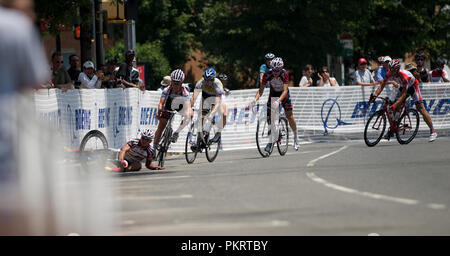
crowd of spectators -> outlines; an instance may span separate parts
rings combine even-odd
[[[80,59],[77,55],[73,54],[69,56],[69,60],[70,68],[66,70],[62,54],[58,52],[54,52],[51,57],[51,61],[49,69],[51,74],[51,79],[41,85],[40,88],[58,88],[65,92],[72,89],[95,89],[118,88],[138,88],[145,92],[145,86],[139,76],[139,70],[135,68],[136,60],[136,53],[132,50],[128,50],[125,54],[125,61],[122,63],[118,63],[116,59],[109,59],[106,64],[100,66],[96,70],[94,63],[89,60],[85,61],[82,65],[82,70],[80,70]]]
[[[51,71],[51,79],[41,86],[41,88],[58,88],[65,92],[71,89],[135,88],[145,91],[145,86],[139,76],[139,70],[135,68],[136,60],[136,53],[132,50],[128,50],[125,54],[125,61],[119,64],[116,59],[109,59],[105,65],[100,66],[96,70],[93,61],[85,61],[82,65],[82,70],[80,70],[80,59],[77,55],[73,54],[69,56],[69,61],[70,67],[67,71],[63,63],[63,57],[61,53],[57,52],[52,54],[49,70]],[[389,56],[381,56],[377,58],[378,64],[377,68],[370,70],[368,61],[364,58],[359,58],[357,64],[357,69],[353,75],[353,80],[351,84],[363,86],[374,86],[380,84],[384,79],[388,71],[388,64],[393,59]],[[416,53],[414,59],[414,63],[406,63],[404,67],[414,65],[414,70],[417,74],[417,78],[423,83],[439,83],[450,82],[449,75],[444,69],[445,61],[439,58],[434,64],[436,68],[432,70],[425,68],[425,62],[426,56],[422,53]],[[341,86],[336,79],[335,79],[327,66],[323,66],[316,72],[311,64],[307,64],[302,71],[302,76],[298,84],[299,87],[320,87]],[[170,77],[166,75],[161,82],[161,87],[156,90],[160,91],[170,84]],[[293,82],[294,78],[293,74],[290,74],[291,86],[294,86]],[[265,62],[260,69],[267,69],[267,65]],[[266,61],[270,61],[270,56],[266,56]],[[259,77],[265,70],[260,70]],[[258,78],[257,83],[260,82]]]

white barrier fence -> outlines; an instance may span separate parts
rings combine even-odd
[[[156,129],[158,121],[155,117],[161,93],[154,91],[147,91],[143,93],[137,89],[89,89],[73,90],[63,93],[58,89],[38,90],[35,94],[36,111],[40,118],[49,122],[63,134],[67,146],[71,148],[78,148],[84,135],[91,130],[99,130],[105,135],[111,148],[120,148],[131,138],[138,137],[141,129],[146,128]],[[373,112],[381,108],[383,102],[377,101],[370,106],[367,101],[374,87],[347,86],[341,87],[321,88],[314,87],[308,88],[290,88],[291,100],[294,106],[294,114],[300,138],[313,135],[362,133],[367,119]],[[232,91],[225,101],[228,107],[227,116],[227,123],[222,133],[222,140],[223,150],[230,150],[256,147],[255,138],[257,119],[259,115],[265,115],[264,110],[256,114],[246,106],[254,97],[256,89]],[[421,87],[421,91],[425,106],[432,118],[435,129],[450,129],[450,84],[426,84]],[[183,152],[187,130],[187,126],[180,134],[178,141],[170,149],[174,152]],[[265,105],[269,93],[267,88],[259,103]],[[175,130],[178,126],[182,116],[176,115],[173,124]],[[420,130],[429,130],[422,119],[420,125]],[[392,90],[383,91],[384,96],[391,94]]]

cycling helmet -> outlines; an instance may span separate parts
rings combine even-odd
[[[421,53],[416,53],[415,56],[415,60],[421,59],[424,60],[425,58],[425,54]]]
[[[209,68],[205,70],[203,74],[203,78],[206,80],[214,80],[214,79],[216,76],[216,72],[213,68]]]
[[[389,70],[392,71],[396,71],[400,70],[400,66],[401,66],[399,59],[392,59],[394,60],[390,61],[389,66]]]
[[[154,135],[155,135],[153,131],[153,130],[148,129],[144,129],[141,133],[141,138],[143,137],[151,139],[154,139]]]
[[[180,69],[177,69],[173,71],[170,76],[172,81],[179,82],[183,82],[185,78],[185,76],[184,72]]]
[[[228,77],[226,76],[228,75],[222,73],[218,75],[218,78],[221,80],[226,81]]]
[[[276,58],[274,58],[270,63],[271,68],[274,69],[281,69],[285,66],[284,65],[282,58],[278,57]]]
[[[267,53],[265,56],[266,61],[268,59],[274,59],[275,57],[276,56],[272,53]]]
[[[437,59],[435,63],[438,68],[443,68],[445,64],[445,61],[444,60],[439,58],[440,59]]]

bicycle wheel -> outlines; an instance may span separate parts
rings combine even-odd
[[[109,153],[107,140],[103,133],[97,130],[94,130],[87,133],[83,138],[80,144],[80,162],[84,170],[100,169],[105,163]]]
[[[187,135],[186,139],[185,148],[185,157],[188,164],[192,164],[195,160],[197,155],[198,149],[196,148],[198,144],[197,142],[198,140],[198,132],[196,128],[194,123],[192,123]]]
[[[399,120],[398,123],[398,128],[396,134],[397,139],[400,144],[407,144],[411,142],[417,134],[419,127],[420,120],[418,111],[415,109],[407,109],[402,115]]]
[[[165,160],[170,143],[170,139],[172,135],[172,129],[169,127],[167,127],[164,131],[163,135],[162,136],[162,141],[160,144],[160,149],[158,152],[157,158],[158,160],[158,165],[163,168]]]
[[[284,117],[280,117],[279,124],[279,137],[277,142],[277,146],[279,154],[283,156],[284,155],[285,155],[288,149],[289,137],[289,133],[288,120]]]
[[[216,143],[209,143],[209,141],[205,151],[206,157],[209,162],[213,162],[216,158],[219,152],[221,145],[221,140],[220,140]],[[210,135],[208,139],[205,141],[208,141],[212,136],[213,138],[218,129],[216,126],[212,126],[214,127],[210,130],[212,131],[208,133]]]
[[[258,120],[257,124],[256,135],[256,142],[258,150],[262,157],[269,157],[272,152],[272,149],[270,152],[266,152],[264,149],[270,139],[270,127],[267,122],[267,119],[263,118]]]
[[[364,140],[367,146],[372,147],[378,144],[382,137],[384,133],[386,126],[386,117],[383,110],[379,110],[374,113],[369,119],[366,124],[364,132]]]

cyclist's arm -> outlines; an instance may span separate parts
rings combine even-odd
[[[221,96],[216,96],[215,99],[215,104],[210,114],[208,115],[211,117],[215,116],[214,115],[221,106]]]
[[[260,82],[260,87],[255,96],[255,97],[254,101],[257,102],[262,95],[263,95],[265,87],[265,83],[262,82],[266,82],[268,81],[264,81],[267,79],[262,79],[261,84]],[[263,72],[262,74],[264,74]]]
[[[124,159],[127,151],[128,152],[131,148],[128,143],[124,145],[121,149],[118,155],[118,159],[121,163]]]
[[[383,90],[387,82],[385,81],[387,80],[383,80],[380,85],[377,89],[374,94],[375,97],[378,97],[379,95]]]
[[[278,100],[278,102],[280,102],[281,103],[287,95],[288,93],[288,85],[286,82],[283,86],[283,91]]]
[[[404,90],[403,90],[402,94],[398,99],[391,107],[395,109],[396,109],[398,105],[399,105],[405,100],[407,96],[407,92],[408,90],[406,89]]]

